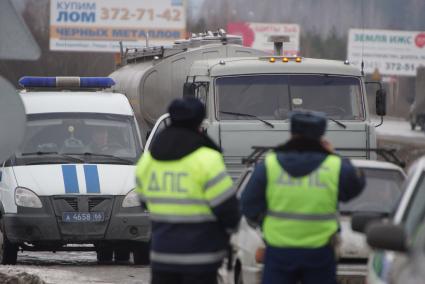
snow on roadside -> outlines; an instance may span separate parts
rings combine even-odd
[[[376,128],[376,132],[378,136],[386,139],[393,138],[399,140],[409,140],[406,141],[415,144],[425,144],[425,133],[419,129],[411,130],[410,123],[403,119],[391,117],[384,117],[384,121],[383,125]],[[380,120],[377,118],[371,119],[375,125],[380,123]]]

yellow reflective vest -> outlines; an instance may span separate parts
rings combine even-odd
[[[157,221],[171,223],[190,223],[216,220],[210,208],[220,204],[235,193],[232,185],[232,181],[226,170],[221,154],[214,150],[206,147],[202,147],[179,160],[163,161],[154,160],[149,152],[143,155],[136,170],[138,185],[137,191],[146,202],[152,220]]]
[[[268,210],[263,224],[263,230],[266,241],[269,245],[277,247],[308,248],[316,248],[321,247],[329,243],[331,236],[336,232],[338,227],[337,218],[337,205],[339,180],[341,165],[341,158],[335,155],[329,155],[316,170],[305,176],[299,177],[292,177],[282,168],[278,161],[276,153],[271,153],[266,156],[265,163],[267,178],[266,198]]]

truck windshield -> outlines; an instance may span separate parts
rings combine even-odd
[[[87,113],[51,113],[47,114],[32,114],[27,116],[28,121],[25,139],[15,156],[17,160],[31,160],[31,162],[42,159],[59,160],[62,162],[70,161],[75,163],[75,160],[69,159],[70,155],[83,161],[89,158],[89,162],[100,163],[135,163],[141,152],[141,146],[137,135],[136,126],[133,118],[129,116],[111,114]]]
[[[366,186],[360,195],[346,203],[340,203],[339,211],[343,214],[350,214],[354,212],[364,211],[391,214],[396,207],[402,193],[402,185],[404,178],[397,170],[382,169],[362,168],[366,178]]]
[[[254,75],[226,77],[217,78],[215,83],[216,87],[216,93],[219,105],[219,118],[224,120],[247,119],[246,117],[227,114],[224,112],[229,112],[251,114],[263,119],[272,120],[278,120],[287,119],[289,111],[298,110],[311,110],[324,112],[331,118],[341,120],[364,120],[362,93],[359,79],[355,77],[346,77],[318,74],[320,75]]]

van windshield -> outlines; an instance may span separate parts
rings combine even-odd
[[[324,112],[331,118],[341,120],[364,120],[362,90],[359,78],[353,77],[345,77],[319,74],[317,75],[256,75],[220,77],[216,79],[215,86],[219,107],[218,114],[220,119],[224,120],[247,119],[247,117],[242,115],[229,114],[229,112],[254,115],[262,119],[273,120],[287,119],[289,111],[300,110],[311,110]]]
[[[72,162],[79,158],[83,161],[89,158],[89,162],[104,163],[114,162],[118,163],[123,162],[127,164],[136,162],[141,152],[141,146],[137,135],[136,126],[134,120],[131,116],[109,114],[89,113],[51,113],[47,114],[32,114],[27,116],[27,129],[24,141],[15,155],[17,160],[22,160],[47,159],[53,160],[62,158],[70,155],[74,158]]]

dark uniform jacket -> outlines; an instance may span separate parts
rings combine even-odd
[[[174,254],[189,253],[205,253],[228,249],[230,232],[235,230],[240,220],[240,213],[238,203],[234,194],[233,196],[217,206],[211,209],[218,220],[199,223],[181,223],[175,224],[152,221],[152,247],[154,251]],[[220,151],[219,147],[208,137],[201,133],[188,129],[176,127],[169,127],[160,133],[155,140],[150,152],[152,156],[155,160],[164,161],[178,160],[191,153],[201,147],[208,147]],[[221,262],[210,264],[188,265],[177,265],[152,262],[152,269],[181,272],[192,272],[215,271],[221,264]]]
[[[293,177],[301,177],[309,174],[318,168],[330,153],[320,145],[320,143],[314,140],[304,139],[292,139],[287,143],[276,148],[279,163],[283,169]],[[267,180],[265,164],[261,162],[256,167],[245,190],[242,195],[241,202],[242,213],[251,221],[257,223],[261,223],[262,219],[267,211],[266,194]],[[338,200],[344,202],[351,200],[361,193],[365,184],[365,178],[361,171],[357,170],[348,159],[342,158],[341,168],[339,181]]]

